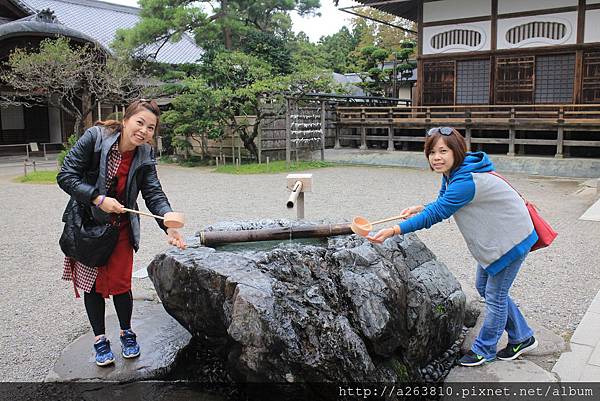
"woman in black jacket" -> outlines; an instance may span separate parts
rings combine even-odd
[[[65,231],[69,228],[68,213],[75,205],[88,211],[99,224],[111,224],[118,233],[118,238],[107,263],[102,266],[87,266],[69,255],[65,256],[63,279],[73,281],[76,297],[79,297],[78,288],[84,291],[84,300],[86,311],[95,335],[96,365],[105,366],[114,363],[114,357],[105,334],[105,299],[112,295],[121,328],[120,339],[123,358],[133,358],[139,356],[140,350],[135,334],[131,329],[131,319],[133,304],[131,281],[133,265],[133,252],[138,250],[140,234],[139,215],[130,213],[125,215],[124,208],[137,209],[137,199],[140,192],[150,212],[156,215],[163,216],[173,211],[159,181],[155,167],[156,163],[151,145],[153,137],[158,130],[160,111],[155,101],[141,99],[130,104],[126,109],[123,121],[100,121],[93,127],[88,129],[66,156],[57,180],[60,187],[72,197],[62,218],[66,224]],[[157,219],[158,224],[167,234],[169,243],[183,249],[186,245],[182,236],[176,229],[164,227],[162,220]]]

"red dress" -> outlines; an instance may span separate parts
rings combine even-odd
[[[96,292],[106,298],[110,295],[116,295],[125,293],[131,290],[131,283],[133,264],[133,248],[130,241],[130,229],[129,216],[125,214],[120,215],[119,236],[117,244],[106,266],[99,267],[96,279]],[[136,150],[125,152],[121,154],[121,161],[116,174],[117,180],[116,190],[117,198],[121,204],[125,204],[125,191],[129,170]]]
[[[127,292],[131,289],[131,277],[133,265],[133,249],[129,239],[130,226],[128,216],[124,214],[120,215],[120,229],[118,242],[106,266],[96,267],[87,266],[69,257],[64,257],[62,279],[73,282],[75,297],[79,297],[78,288],[89,293],[96,283],[96,292],[106,298],[110,295],[116,295]],[[124,204],[126,182],[135,151],[126,152],[122,154],[118,151],[118,142],[115,143],[108,153],[107,172],[107,190],[114,177],[118,177],[115,190],[117,199]]]

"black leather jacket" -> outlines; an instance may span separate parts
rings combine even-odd
[[[67,212],[75,201],[85,205],[89,205],[96,220],[101,223],[109,222],[109,215],[93,205],[92,201],[99,195],[106,195],[106,178],[108,154],[110,149],[120,136],[120,131],[111,135],[110,130],[97,126],[88,129],[72,148],[65,158],[61,170],[57,176],[58,184],[71,198],[63,216],[64,223]],[[137,199],[140,191],[148,209],[153,214],[161,216],[172,210],[167,198],[162,189],[156,171],[156,162],[152,146],[145,144],[137,147],[129,172],[125,192],[125,207],[138,210]],[[128,212],[130,224],[130,241],[135,251],[139,249],[140,231],[139,215]],[[161,219],[155,219],[160,227],[166,231]]]

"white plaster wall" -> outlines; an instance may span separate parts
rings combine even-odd
[[[423,27],[423,54],[453,53],[457,52],[474,51],[483,51],[491,49],[490,43],[491,21],[480,21],[482,22],[477,22],[455,25],[457,24],[429,27]],[[467,47],[435,49],[431,47],[431,38],[435,35],[442,32],[449,31],[456,29],[471,29],[480,32],[482,36],[481,44],[476,48]]]
[[[497,49],[507,49],[546,46],[562,44],[576,44],[576,31],[577,12],[571,12],[569,13],[563,13],[543,15],[538,16],[503,19],[498,20],[498,37]],[[567,28],[565,37],[559,41],[556,41],[544,38],[528,40],[515,45],[506,41],[506,35],[507,31],[516,26],[536,21],[543,22],[547,21],[552,22],[559,22],[565,24]]]
[[[599,4],[600,2],[600,0],[587,0],[586,3],[589,4]]]
[[[498,13],[501,14],[537,10],[541,10],[559,7],[576,6],[578,5],[578,0],[498,0]]]
[[[491,16],[491,0],[442,0],[444,1],[425,2],[423,10],[423,21],[426,22],[440,21],[463,18],[487,16]]]
[[[584,41],[585,43],[600,42],[600,10],[586,10],[586,17],[585,28]],[[600,0],[597,1],[600,3]]]

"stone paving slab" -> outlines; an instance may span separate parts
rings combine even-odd
[[[128,360],[122,357],[118,334],[119,330],[119,324],[116,315],[111,315],[106,318],[106,330],[107,336],[111,341],[111,348],[115,356],[115,363],[109,366],[103,367],[97,366],[94,361],[93,342],[94,337],[91,331],[80,337],[71,344],[64,350],[45,380],[51,382],[102,381],[128,382],[154,378],[154,375],[170,365],[181,348],[188,344],[191,336],[187,330],[171,317],[158,302],[134,302],[134,312],[132,320],[132,329],[136,332],[141,350],[140,357]]]
[[[590,305],[589,309],[588,307],[588,312],[592,312],[595,313],[600,314],[600,292],[599,292],[594,299]]]
[[[586,368],[587,362],[593,350],[590,346],[575,344],[571,343],[571,351],[562,353],[559,359],[551,371],[557,374],[561,382],[576,382],[580,380]]]
[[[523,360],[506,361],[498,360],[475,367],[464,367],[458,366],[452,369],[444,383],[484,382],[556,382],[557,380],[554,375],[546,371],[531,361]]]
[[[538,347],[525,354],[520,358],[531,356],[547,356],[557,354],[564,351],[566,349],[566,345],[564,339],[551,331],[545,328],[540,324],[534,321],[530,320],[528,322],[533,331],[535,336],[539,343]],[[475,326],[469,330],[461,347],[461,352],[466,353],[470,349],[482,326],[485,318],[485,311],[479,317]],[[505,331],[498,343],[497,350],[503,349],[507,343],[507,334]]]
[[[571,338],[571,343],[572,343],[594,347],[600,342],[600,314],[598,313],[588,311],[584,316]]]
[[[594,365],[600,367],[600,343],[597,343],[593,351],[588,362],[589,364]],[[598,376],[598,380],[600,380],[600,376]]]
[[[586,211],[579,219],[581,220],[594,221],[599,221],[600,223],[600,200],[596,202],[588,209]]]

